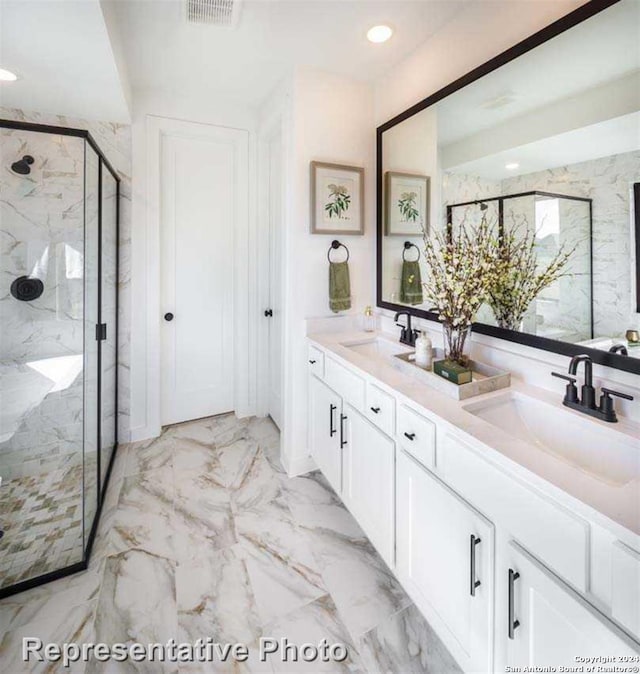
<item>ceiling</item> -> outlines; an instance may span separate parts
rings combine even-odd
[[[444,147],[487,129],[498,127],[507,121],[624,76],[640,69],[640,2],[636,0],[625,0],[613,6],[446,98],[438,104],[438,141]]]
[[[129,112],[100,5],[99,0],[0,0],[0,66],[19,74],[19,81],[0,84],[0,106],[85,118],[128,122]]]
[[[133,90],[155,89],[188,94],[212,92],[217,96],[255,106],[260,104],[284,76],[296,66],[313,67],[366,81],[377,77],[402,59],[441,27],[472,0],[260,0],[243,0],[238,27],[234,29],[186,23],[183,2],[177,0],[102,0],[113,7],[113,14]],[[396,30],[389,43],[371,44],[366,39],[366,32],[370,26],[386,22]]]
[[[447,171],[482,177],[486,179],[498,181],[516,176],[579,163],[623,153],[640,150],[640,111],[615,118],[499,152],[447,169]],[[513,162],[519,165],[517,169],[507,170],[506,165]]]

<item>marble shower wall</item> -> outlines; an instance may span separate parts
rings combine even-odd
[[[517,193],[535,189],[589,198],[593,199],[593,281],[594,337],[608,336],[620,338],[629,327],[636,324],[632,311],[631,262],[631,220],[630,209],[632,184],[640,179],[640,151],[634,151],[515,177],[502,181],[503,194]]]
[[[2,275],[0,279],[0,322],[2,329],[0,340],[0,362],[18,363],[83,353],[83,285],[82,262],[84,231],[83,203],[84,199],[84,141],[80,138],[9,129],[0,129],[1,154],[0,187],[0,255]],[[18,301],[9,293],[12,280],[25,275],[39,278],[45,286],[40,298],[27,302]],[[11,164],[25,155],[33,155],[34,161],[29,175],[20,175],[11,170]]]
[[[88,130],[110,163],[118,173],[120,182],[119,277],[118,281],[119,301],[118,368],[118,395],[119,399],[118,420],[118,434],[120,442],[128,442],[130,435],[130,327],[131,228],[131,126],[103,121],[95,121],[28,111],[4,107],[0,107],[0,118],[4,119],[82,129]],[[82,319],[79,326],[80,351],[82,347]],[[2,166],[0,170],[4,181],[8,167]],[[82,223],[82,203],[80,199],[78,217]],[[57,355],[49,349],[46,355]],[[68,138],[74,140],[82,146],[78,139]],[[4,298],[4,290],[0,294]]]

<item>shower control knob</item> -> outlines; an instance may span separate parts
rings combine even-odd
[[[174,314],[170,312],[164,314],[164,319],[169,322],[173,320],[174,316]]]

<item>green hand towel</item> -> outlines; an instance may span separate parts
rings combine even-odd
[[[345,260],[344,262],[330,262],[329,271],[329,301],[330,309],[335,313],[346,310],[351,309],[351,304],[350,281],[348,264]]]
[[[400,295],[400,301],[405,304],[416,305],[423,303],[423,293],[420,268],[418,261],[411,261],[403,260]]]

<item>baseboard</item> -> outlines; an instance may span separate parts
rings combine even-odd
[[[317,469],[315,462],[310,455],[306,455],[298,456],[292,459],[283,454],[281,456],[281,460],[286,472],[289,477],[293,477],[308,473]]]
[[[145,440],[149,440],[160,436],[161,428],[155,428],[148,426],[139,426],[130,430],[130,442],[136,442]]]

